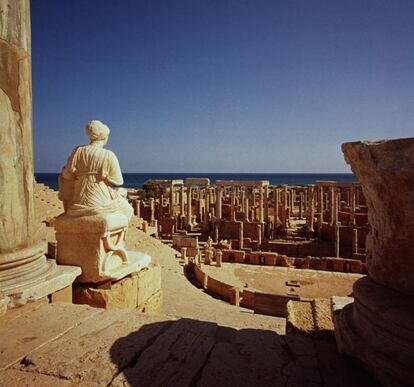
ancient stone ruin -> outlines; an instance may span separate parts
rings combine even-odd
[[[47,260],[45,254],[47,245],[42,234],[42,228],[36,223],[33,191],[34,187],[33,166],[31,72],[31,44],[29,3],[21,1],[16,2],[3,0],[1,4],[0,22],[0,141],[1,145],[0,160],[0,285],[0,305],[2,314],[9,308],[17,307],[71,287],[73,281],[81,272],[80,268],[73,266],[60,266],[53,260]]]
[[[356,281],[353,288],[354,301],[335,314],[335,330],[339,348],[343,352],[356,357],[386,385],[411,385],[413,381],[412,368],[414,361],[414,245],[413,241],[414,223],[414,137],[405,139],[347,143],[342,146],[345,158],[361,182],[368,209],[368,218],[370,226],[366,247],[368,276]]]
[[[122,192],[114,192],[98,168],[77,164],[72,156],[62,174],[63,184],[60,194],[41,184],[36,184],[33,177],[30,27],[29,0],[0,0],[0,311],[0,385],[83,386],[167,385],[188,386],[264,385],[269,386],[377,386],[413,386],[414,256],[414,138],[343,144],[344,155],[359,180],[353,183],[317,181],[313,185],[273,186],[267,181],[216,181],[214,185],[206,178],[155,180],[146,184],[149,190],[129,190],[129,206]],[[85,183],[108,189],[112,200],[91,205],[75,186]],[[99,144],[102,161],[109,154],[98,141],[105,141],[108,134],[98,124],[98,137],[81,152]],[[113,182],[123,178],[119,166]],[[352,358],[365,366],[360,369]]]
[[[333,295],[348,296],[352,291],[352,284],[366,272],[365,261],[365,236],[367,232],[367,208],[360,184],[328,181],[318,181],[313,185],[273,186],[267,181],[229,181],[219,180],[211,185],[208,178],[188,178],[184,180],[152,180],[144,184],[144,190],[130,191],[128,195],[136,216],[142,220],[141,228],[144,232],[157,237],[180,253],[190,280],[195,282],[207,292],[234,305],[239,305],[257,312],[286,318],[289,313],[289,303],[300,302],[312,303],[315,298],[328,298]]]
[[[209,179],[186,178],[185,182],[181,180],[150,180],[151,185],[161,187],[159,197],[150,197],[129,192],[128,196],[135,210],[135,214],[144,219],[146,228],[155,226],[154,232],[162,238],[173,240],[175,236],[198,236],[200,240],[206,241],[209,236],[217,243],[225,239],[230,241],[233,249],[246,249],[252,251],[276,251],[290,255],[293,250],[298,258],[309,256],[321,257],[325,256],[357,259],[364,262],[365,237],[367,232],[367,208],[359,183],[347,183],[324,181],[317,181],[315,185],[299,186],[270,186],[268,181],[217,181],[214,185],[210,185]]]

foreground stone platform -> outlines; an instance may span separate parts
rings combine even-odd
[[[108,385],[113,386],[163,386],[168,385],[227,386],[231,384],[242,386],[369,386],[376,385],[354,364],[348,364],[337,354],[334,342],[317,340],[297,335],[281,335],[272,330],[256,329],[236,329],[211,322],[167,316],[157,316],[131,311],[95,309],[88,306],[58,303],[41,305],[27,313],[0,320],[0,385],[61,386],[87,385],[92,386]]]

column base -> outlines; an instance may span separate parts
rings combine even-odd
[[[49,270],[44,273],[39,282],[33,282],[32,280],[27,283],[21,282],[13,289],[9,289],[6,293],[9,299],[7,307],[8,309],[21,306],[29,302],[32,302],[47,296],[67,287],[72,285],[76,277],[81,274],[81,270],[79,267],[73,266],[56,265],[55,260],[47,260],[45,264]]]
[[[7,307],[9,303],[10,299],[10,298],[6,296],[1,296],[0,294],[0,317],[4,315],[7,311]]]
[[[374,375],[386,386],[406,386],[414,384],[413,376],[414,352],[414,298],[385,287],[375,282],[368,277],[364,277],[355,282],[353,289],[354,302],[344,306],[343,309],[334,313],[335,334],[339,351],[356,358]]]
[[[38,300],[71,285],[77,276],[81,274],[81,269],[76,266],[58,266],[54,259],[46,259],[44,254],[46,250],[46,245],[43,241],[37,244],[16,250],[12,252],[0,254],[0,308],[4,313],[4,309],[18,307],[30,302]]]

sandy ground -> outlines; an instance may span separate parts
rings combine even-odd
[[[301,297],[306,298],[329,298],[333,295],[342,296],[349,296],[352,292],[352,285],[357,279],[363,276],[359,274],[330,272],[306,269],[300,269],[284,267],[263,266],[234,263],[223,263],[222,267],[218,268],[214,265],[208,266],[203,264],[203,271],[212,277],[232,285],[242,287],[267,293],[281,295],[296,294]]]

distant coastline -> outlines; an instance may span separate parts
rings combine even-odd
[[[204,177],[209,178],[211,183],[214,184],[216,180],[269,180],[272,185],[286,184],[291,185],[312,184],[317,180],[328,180],[344,182],[349,182],[356,181],[356,177],[351,173],[123,173],[124,179],[124,188],[140,188],[146,180],[153,179],[184,179],[188,177]],[[37,182],[45,184],[56,190],[58,189],[58,173],[35,173],[35,177]]]

